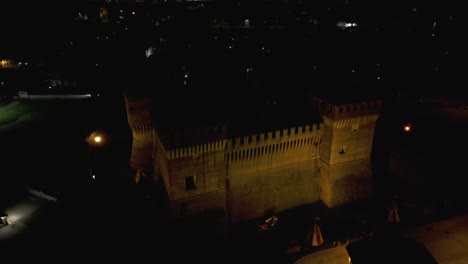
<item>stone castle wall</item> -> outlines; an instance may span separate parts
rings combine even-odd
[[[315,162],[319,154],[318,148],[320,143],[322,133],[318,124],[296,127],[233,139],[226,149],[226,164],[228,168],[227,172],[229,184],[228,197],[230,212],[230,221],[236,222],[264,215],[267,211],[279,211],[317,201],[319,196],[318,176]]]
[[[226,151],[226,161],[229,176],[235,176],[284,166],[317,158],[319,155],[318,147],[321,140],[322,132],[318,124],[309,125],[280,130],[232,139],[227,146]]]
[[[198,196],[207,193],[225,189],[225,181],[226,169],[224,157],[225,148],[227,140],[206,144],[168,151],[167,159],[168,169],[170,176],[169,190],[171,199],[182,199],[194,196]],[[186,177],[193,177],[194,177],[195,188],[190,190],[186,190]]]
[[[347,204],[369,197],[373,194],[374,186],[372,176],[372,171],[370,159],[355,160],[357,161],[346,162],[334,165],[329,165],[320,160],[318,163],[320,179],[320,185],[321,189],[320,198],[328,207],[332,207],[340,205]]]
[[[230,211],[230,221],[234,223],[266,215],[269,212],[277,212],[303,205],[312,203],[320,199],[319,186],[319,171],[316,165],[316,159],[310,160],[279,167],[229,177],[228,204]]]
[[[323,123],[296,127],[225,140],[171,149],[166,149],[157,132],[148,121],[152,117],[148,114],[150,101],[127,99],[127,111],[134,138],[132,152],[131,166],[146,166],[150,161],[157,179],[162,179],[166,187],[173,215],[189,215],[208,210],[225,210],[231,223],[262,216],[268,211],[280,211],[322,200],[330,207],[359,200],[369,196],[373,189],[370,158],[376,121],[378,117],[381,105],[379,101],[344,105],[331,105],[319,99],[314,99],[314,107],[322,114]],[[191,188],[187,187],[187,180],[190,176],[194,184]]]

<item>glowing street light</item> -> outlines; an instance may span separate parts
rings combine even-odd
[[[93,131],[88,137],[86,141],[91,145],[101,145],[104,143],[105,139],[105,137],[104,132],[100,131]]]
[[[105,133],[104,131],[98,130],[100,131],[95,131],[90,134],[86,139],[86,142],[88,142],[88,154],[89,172],[89,176],[90,176],[92,180],[96,180],[95,166],[98,166],[98,160],[99,160],[97,156],[99,155],[99,154],[95,152],[98,151],[105,146],[108,140],[108,138]]]
[[[95,136],[93,139],[95,143],[100,143],[102,140],[101,136]]]
[[[403,129],[404,129],[405,132],[410,132],[412,129],[410,125],[408,124],[406,125],[405,125]]]

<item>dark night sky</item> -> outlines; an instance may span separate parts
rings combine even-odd
[[[366,90],[379,94],[383,91],[396,89],[421,93],[441,92],[449,93],[463,86],[466,54],[466,42],[463,37],[463,15],[467,5],[462,1],[378,1],[343,1],[317,1],[299,4],[300,1],[267,1],[263,4],[244,1],[239,5],[234,1],[213,1],[200,10],[187,11],[174,4],[167,6],[121,4],[118,8],[138,11],[138,15],[153,14],[142,18],[142,23],[136,24],[127,32],[120,31],[124,25],[95,23],[90,25],[75,20],[77,10],[92,10],[95,14],[97,7],[106,4],[92,4],[86,1],[75,1],[71,3],[60,1],[46,1],[27,3],[2,4],[2,33],[4,37],[1,44],[0,57],[34,58],[50,61],[50,65],[61,68],[62,64],[75,64],[80,71],[87,72],[98,61],[111,77],[116,72],[127,74],[130,68],[139,69],[143,64],[145,47],[158,44],[160,37],[167,38],[172,67],[179,70],[182,65],[189,65],[192,70],[193,80],[202,79],[200,87],[206,83],[226,80],[243,78],[246,67],[253,66],[255,75],[266,89],[312,89],[353,94],[357,90]],[[214,19],[222,18],[234,25],[241,24],[245,17],[249,17],[256,29],[249,33],[228,30],[221,32],[209,29]],[[173,16],[170,26],[158,28],[151,25],[151,21],[167,15]],[[287,29],[259,30],[263,20],[284,25]],[[338,20],[358,23],[357,30],[343,30],[337,27]],[[96,36],[103,37],[113,31],[118,33],[111,43],[98,43]],[[270,54],[262,57],[259,51],[262,45],[271,50]],[[242,90],[244,86],[240,84],[225,89]],[[226,47],[234,44],[236,51],[226,52]],[[120,62],[133,67],[114,67]],[[219,35],[219,41],[213,41],[213,35]],[[234,37],[236,41],[228,42],[229,37]],[[74,42],[75,47],[70,49],[70,42]],[[105,76],[102,72],[96,75],[100,77]],[[115,5],[109,4],[111,12]],[[192,43],[191,50],[186,47]]]
[[[170,112],[185,111],[200,116],[214,112],[213,122],[225,119],[224,113],[212,109],[231,109],[248,114],[251,108],[268,109],[274,103],[292,111],[299,105],[297,98],[302,98],[307,94],[316,94],[337,103],[343,103],[378,98],[393,100],[399,94],[416,98],[423,96],[453,95],[460,96],[466,83],[467,44],[463,32],[466,3],[462,1],[437,2],[415,1],[295,1],[219,1],[205,2],[203,8],[187,9],[188,4],[169,1],[165,4],[155,3],[106,3],[102,1],[55,1],[2,3],[1,25],[4,38],[0,43],[0,58],[15,58],[19,60],[39,62],[46,66],[37,71],[58,71],[81,81],[81,85],[99,89],[106,93],[121,96],[121,88],[138,90],[155,95],[158,105]],[[103,6],[109,9],[109,23],[99,21],[98,8]],[[356,28],[341,28],[337,26],[340,21],[356,23]],[[144,51],[150,46],[155,48],[155,55],[146,59]],[[88,14],[90,18],[86,21],[78,19],[78,14]],[[246,18],[250,21],[252,28],[241,28]],[[25,74],[23,79],[32,79],[38,74]],[[163,112],[170,120],[175,116]],[[300,117],[291,123],[301,123]],[[216,27],[223,24],[230,26],[226,28]],[[119,20],[119,14],[126,18]]]

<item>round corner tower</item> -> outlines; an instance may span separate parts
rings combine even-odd
[[[153,167],[154,140],[153,139],[154,135],[153,122],[153,115],[152,113],[153,109],[151,96],[149,97],[138,95],[134,95],[124,90],[124,95],[126,106],[128,123],[132,131],[133,138],[130,161],[130,166],[135,169],[140,173],[146,174],[151,172]]]

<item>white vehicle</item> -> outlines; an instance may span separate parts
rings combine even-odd
[[[346,246],[339,246],[319,251],[305,256],[296,261],[294,264],[310,264],[314,263],[339,264],[351,264],[351,259],[347,251]]]
[[[352,28],[356,28],[358,26],[357,23],[346,22],[342,21],[338,21],[337,23],[337,27],[342,28],[340,29]]]
[[[0,227],[8,225],[7,217],[8,215],[2,211],[0,211]]]

